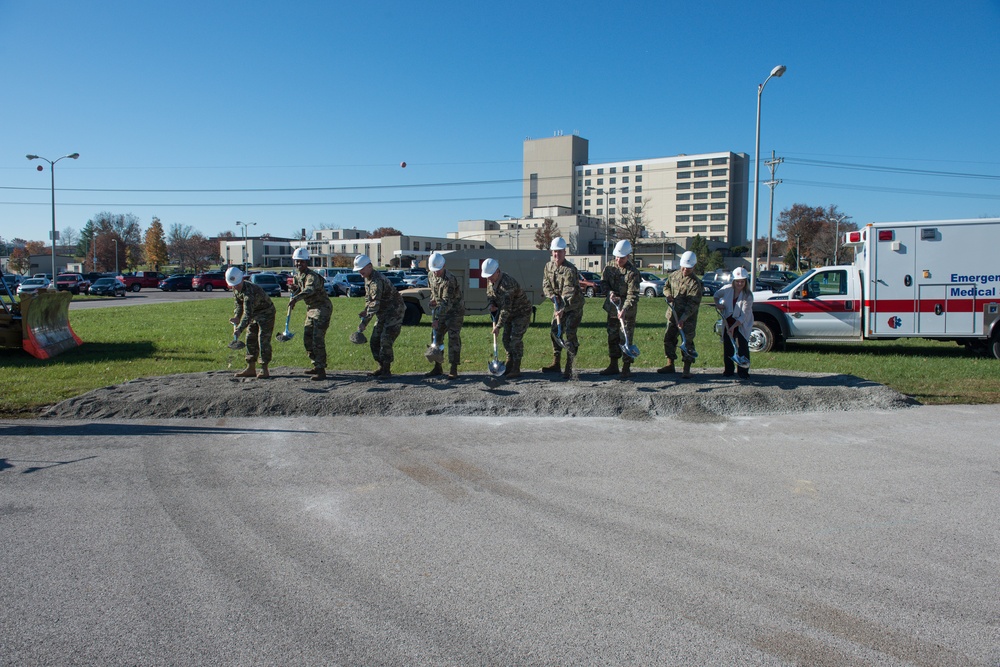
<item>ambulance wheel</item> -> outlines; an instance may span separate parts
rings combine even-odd
[[[990,351],[996,359],[1000,359],[1000,326],[996,326],[990,339],[989,346]]]
[[[406,302],[403,320],[402,324],[408,326],[414,326],[419,324],[422,314],[420,307],[416,303]]]
[[[755,319],[753,325],[748,343],[749,350],[754,353],[769,352],[774,348],[775,342],[775,334],[768,324]]]

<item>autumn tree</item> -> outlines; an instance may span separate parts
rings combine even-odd
[[[91,256],[96,256],[97,271],[125,270],[140,265],[142,260],[141,229],[138,217],[133,214],[115,214],[108,212],[101,212],[88,221],[87,225],[92,225],[94,246]]]
[[[182,271],[189,269],[195,272],[203,271],[211,265],[221,261],[218,252],[218,243],[205,237],[190,226],[176,223],[171,226],[167,241],[170,261],[178,265]]]
[[[146,230],[144,244],[145,256],[147,264],[157,271],[169,261],[169,253],[162,224],[158,217],[154,216],[150,227]]]
[[[26,273],[30,268],[30,255],[25,246],[15,246],[10,252],[7,265],[9,270],[22,274]]]
[[[370,238],[377,238],[397,236],[402,236],[403,234],[399,229],[386,226],[377,228],[371,233]]]
[[[801,259],[809,262],[810,265],[823,265],[834,261],[835,236],[857,229],[857,225],[849,221],[851,216],[843,215],[834,204],[826,208],[809,206],[802,204],[795,204],[779,214],[778,234],[785,239],[786,257],[795,253],[797,247],[801,249]]]
[[[614,233],[618,239],[628,239],[635,249],[639,244],[639,240],[645,237],[646,226],[648,222],[645,218],[645,210],[647,202],[645,200],[641,206],[636,207],[630,211],[627,207],[623,207],[617,221],[614,226]]]
[[[560,230],[557,224],[550,218],[544,218],[540,227],[536,230],[534,238],[536,249],[549,251],[552,239],[561,236]]]
[[[25,243],[25,247],[29,255],[37,255],[46,254],[48,249],[44,242],[32,240]]]

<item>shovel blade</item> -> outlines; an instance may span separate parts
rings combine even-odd
[[[350,335],[349,339],[351,343],[358,344],[363,344],[367,342],[367,339],[363,332],[355,331]]]
[[[229,349],[238,350],[243,349],[247,346],[243,341],[239,340],[234,340],[228,344]]]
[[[429,361],[435,363],[443,363],[444,361],[443,349],[439,348],[434,345],[430,345],[425,352],[425,358]]]
[[[295,334],[286,329],[284,332],[278,334],[276,337],[279,341],[285,342],[291,340]]]
[[[506,365],[498,360],[494,359],[489,362],[488,367],[489,371],[492,375],[497,377],[502,376],[506,369]]]

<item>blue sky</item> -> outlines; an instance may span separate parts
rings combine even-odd
[[[80,228],[98,212],[133,213],[145,228],[154,216],[210,234],[237,229],[236,220],[257,222],[250,232],[283,236],[328,225],[369,229],[388,224],[407,233],[445,235],[459,220],[519,215],[522,140],[576,132],[590,140],[591,162],[721,151],[753,153],[757,88],[776,64],[787,65],[785,77],[769,81],[763,95],[761,154],[785,157],[777,172],[774,215],[795,203],[837,207],[856,221],[1000,216],[1000,0],[853,2],[642,1],[617,5],[592,0],[494,3],[442,2],[161,2],[0,1],[0,50],[5,74],[0,93],[0,237],[47,241],[51,223],[49,177],[23,156],[81,154],[56,166],[57,228]],[[767,213],[767,189],[761,186],[762,221]]]

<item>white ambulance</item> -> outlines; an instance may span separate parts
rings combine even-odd
[[[913,337],[957,342],[974,352],[1000,357],[1000,219],[972,219],[884,223],[871,223],[863,229],[845,234],[844,245],[856,248],[854,265],[814,268],[778,292],[754,292],[754,326],[749,345],[753,351],[767,351],[788,341],[836,342]]]

